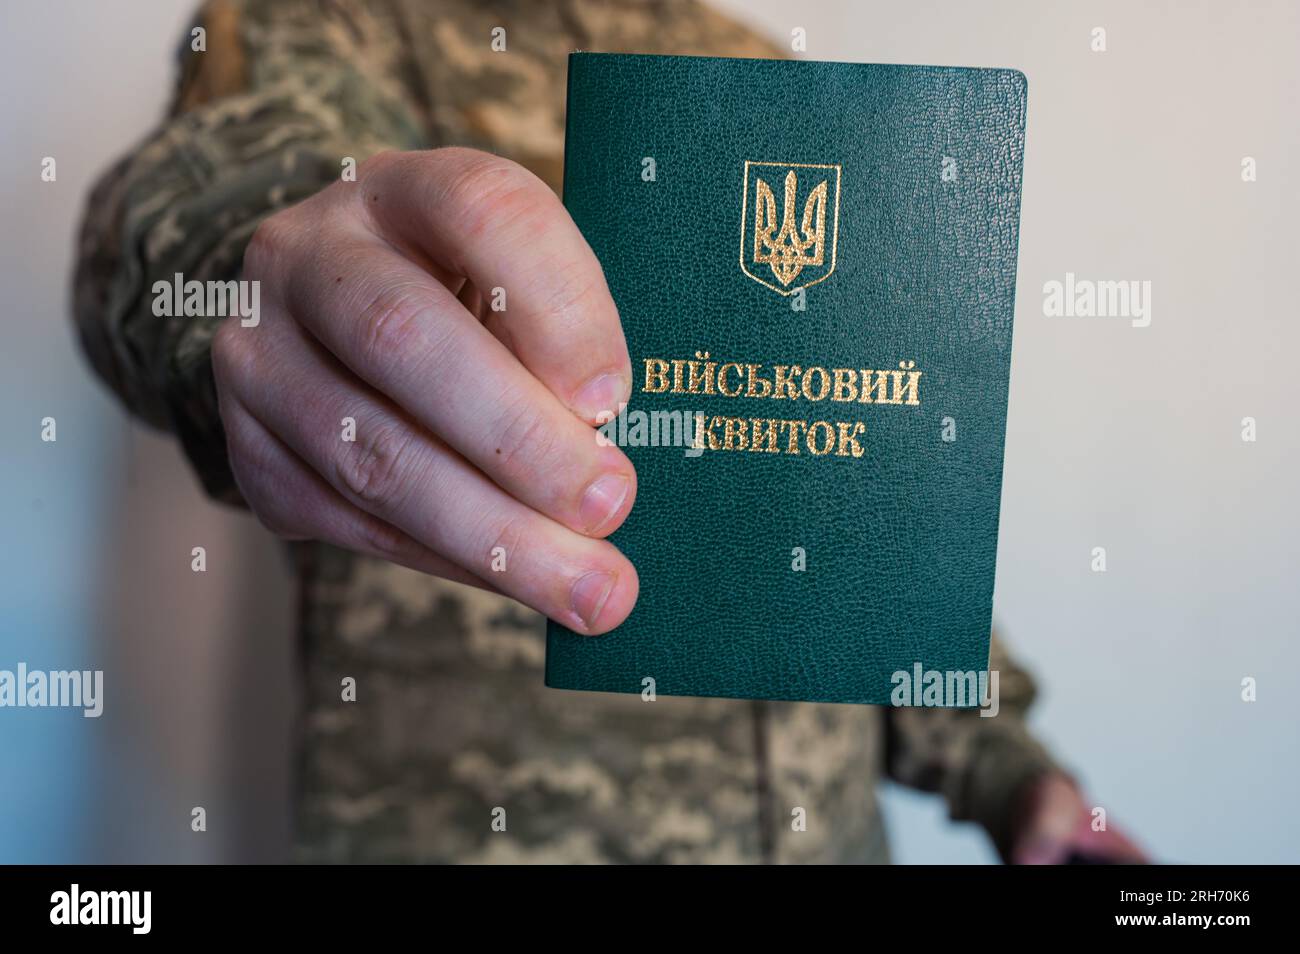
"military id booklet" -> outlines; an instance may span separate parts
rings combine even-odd
[[[899,704],[900,673],[982,673],[988,662],[1011,347],[1026,109],[1026,80],[1015,70],[577,53],[570,57],[564,201],[602,264],[629,343],[634,377],[632,399],[598,433],[622,446],[638,470],[638,499],[626,522],[610,538],[639,569],[640,599],[624,625],[602,637],[581,636],[552,621],[548,631],[546,685],[565,689],[850,703]]]

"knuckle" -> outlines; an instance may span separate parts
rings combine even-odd
[[[284,540],[306,540],[311,536],[289,512],[293,508],[267,489],[277,485],[277,475],[272,472],[272,464],[262,449],[243,435],[241,427],[228,429],[228,445],[231,470],[241,495],[256,519],[271,534]]]
[[[293,240],[294,227],[289,223],[289,212],[282,212],[270,216],[262,221],[254,231],[246,247],[243,260],[244,277],[257,278],[273,270],[282,259]]]
[[[489,561],[496,552],[503,552],[510,563],[516,563],[523,552],[523,543],[527,534],[526,521],[522,516],[515,515],[506,517],[503,521],[494,514],[485,516],[485,522],[492,524],[482,535],[489,541],[486,552]]]
[[[249,490],[256,490],[253,479],[265,466],[265,455],[251,435],[245,413],[235,400],[219,396],[219,411],[226,440],[227,454],[233,475],[247,498]]]
[[[510,482],[533,480],[538,473],[547,473],[546,462],[554,452],[556,436],[543,411],[530,401],[519,400],[503,414],[499,437],[498,471]]]
[[[230,323],[223,322],[218,325],[211,341],[210,351],[213,372],[216,383],[219,389],[224,381],[228,380],[231,372],[237,365],[237,350],[240,346],[236,341],[232,340],[232,334],[229,329]]]
[[[376,518],[369,518],[362,521],[357,529],[360,549],[377,555],[384,559],[395,562],[411,556],[419,547],[411,538],[394,526]]]
[[[227,430],[227,444],[230,469],[240,493],[255,515],[261,519],[259,503],[261,498],[260,489],[255,470],[251,465],[247,446],[228,425]]]
[[[539,302],[539,309],[546,317],[577,315],[590,315],[598,308],[607,304],[612,312],[613,307],[602,272],[594,263],[581,259],[550,263],[545,289]]]
[[[406,163],[407,154],[394,149],[387,149],[363,159],[356,168],[356,182],[336,181],[323,194],[329,194],[338,204],[339,208],[359,213],[372,229],[376,228],[376,215],[371,203],[378,200],[378,194],[375,190],[382,188],[385,181],[399,172]]]
[[[379,508],[399,505],[414,454],[414,436],[408,428],[396,422],[383,422],[358,428],[358,441],[344,443],[336,462],[336,484],[364,506]]]
[[[496,156],[466,151],[470,156],[461,160],[455,174],[446,186],[448,202],[466,235],[472,237],[514,223],[533,223],[538,226],[555,213],[559,202],[548,187],[521,166]]]
[[[253,513],[260,524],[269,532],[276,537],[286,541],[299,541],[311,539],[312,535],[289,525],[284,519],[270,515],[263,509],[254,508]]]
[[[273,535],[287,541],[309,540],[318,537],[311,529],[314,522],[309,508],[303,506],[299,494],[282,490],[287,482],[293,483],[294,474],[286,472],[285,459],[276,453],[273,446],[252,426],[251,420],[237,403],[223,401],[221,411],[226,438],[230,468],[241,497],[260,524]]]
[[[360,354],[372,367],[374,362],[384,362],[387,356],[417,353],[417,344],[424,351],[423,330],[430,306],[426,297],[414,286],[386,286],[360,313]]]
[[[230,385],[249,365],[253,358],[251,337],[238,321],[224,320],[218,325],[211,342],[211,363],[215,382],[219,390]]]
[[[384,149],[365,158],[359,165],[357,170],[359,175],[376,175],[392,169],[399,164],[404,153],[397,149]]]

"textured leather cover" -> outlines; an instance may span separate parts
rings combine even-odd
[[[627,446],[639,476],[638,500],[626,523],[610,538],[639,568],[641,596],[628,621],[608,635],[586,638],[552,622],[548,631],[547,686],[641,693],[651,677],[657,694],[888,704],[898,670],[980,671],[987,667],[1008,389],[1026,104],[1026,78],[1011,70],[578,53],[570,58],[564,201],[601,261],[623,321],[635,373],[630,413],[673,410],[704,414],[709,448],[691,457],[681,447]],[[823,376],[812,370],[782,400],[761,396],[779,367],[860,370],[855,391],[843,380],[821,400]],[[801,420],[813,428],[814,453],[785,426],[775,444],[743,423],[729,436],[720,418]],[[727,393],[740,391],[749,364],[760,365],[752,392],[721,394],[696,353],[741,366],[725,375]],[[680,389],[651,361],[697,360],[694,391],[685,364]],[[823,180],[828,186],[822,208],[805,197]],[[789,173],[796,207],[785,216]],[[823,222],[820,266],[813,236]],[[839,438],[842,421],[858,443]]]

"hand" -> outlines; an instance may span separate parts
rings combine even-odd
[[[356,183],[338,183],[261,223],[246,250],[242,279],[260,281],[261,322],[251,328],[224,321],[212,344],[212,362],[233,472],[247,504],[268,528],[287,539],[316,539],[512,596],[581,633],[604,633],[626,618],[638,595],[638,577],[631,563],[603,538],[623,522],[637,494],[634,468],[618,447],[599,447],[593,427],[600,410],[614,411],[630,395],[631,367],[618,315],[596,258],[555,195],[531,173],[503,159],[461,148],[381,155],[362,163]],[[504,289],[506,311],[492,311],[493,289]],[[355,441],[345,440],[345,417],[355,420]]]
[[[1063,864],[1074,854],[1100,861],[1122,864],[1145,864],[1149,860],[1124,834],[1109,826],[1103,831],[1094,831],[1092,814],[1074,783],[1063,774],[1051,774],[1035,782],[1025,802],[1024,822],[1019,829],[1013,846],[1011,860],[1015,864]]]

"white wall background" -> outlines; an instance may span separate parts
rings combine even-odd
[[[1295,806],[1300,786],[1297,505],[1295,223],[1300,220],[1298,6],[1290,3],[880,3],[725,0],[776,39],[804,26],[810,59],[1019,67],[1029,76],[1030,100],[1017,319],[995,618],[1044,686],[1034,724],[1111,814],[1164,861],[1300,862]],[[171,85],[173,54],[192,5],[181,0],[10,0],[0,7],[0,153],[4,227],[0,229],[0,411],[5,465],[0,478],[0,666],[107,668],[111,713],[98,722],[65,712],[0,713],[0,860],[264,858],[282,843],[288,658],[286,577],[274,549],[249,521],[205,504],[174,448],[128,424],[77,354],[66,311],[75,227],[90,179],[156,121]],[[1152,281],[1153,324],[1044,318],[1041,285],[1070,271],[1082,277]],[[984,861],[992,856],[975,830],[947,825],[936,801],[891,789],[886,802],[899,861]],[[208,544],[210,573],[200,581],[187,569],[190,546]],[[211,838],[190,836],[189,806],[208,806]],[[58,418],[58,444],[39,442],[39,420]],[[57,157],[58,183],[39,182],[40,159]],[[1092,27],[1107,28],[1109,52],[1089,52]],[[1108,573],[1089,571],[1092,547],[1107,547]],[[1241,183],[1240,159],[1258,159],[1259,182]],[[1258,443],[1240,441],[1241,418],[1258,418]],[[1258,679],[1258,702],[1240,701],[1242,677]]]
[[[0,862],[219,860],[277,858],[286,835],[285,795],[288,782],[289,640],[288,574],[277,548],[251,519],[207,502],[174,445],[130,420],[94,376],[79,352],[69,314],[75,240],[87,191],[95,177],[157,123],[172,87],[176,52],[196,6],[191,0],[11,0],[0,5],[0,145],[2,217],[0,231],[0,423],[5,457],[0,479],[0,667],[103,669],[105,715],[89,720],[72,710],[0,710]],[[208,573],[190,572],[190,549],[207,547]],[[194,805],[208,812],[208,832],[197,836],[189,827]],[[40,442],[40,420],[56,418],[58,442]],[[57,181],[39,180],[44,156],[57,160]]]

